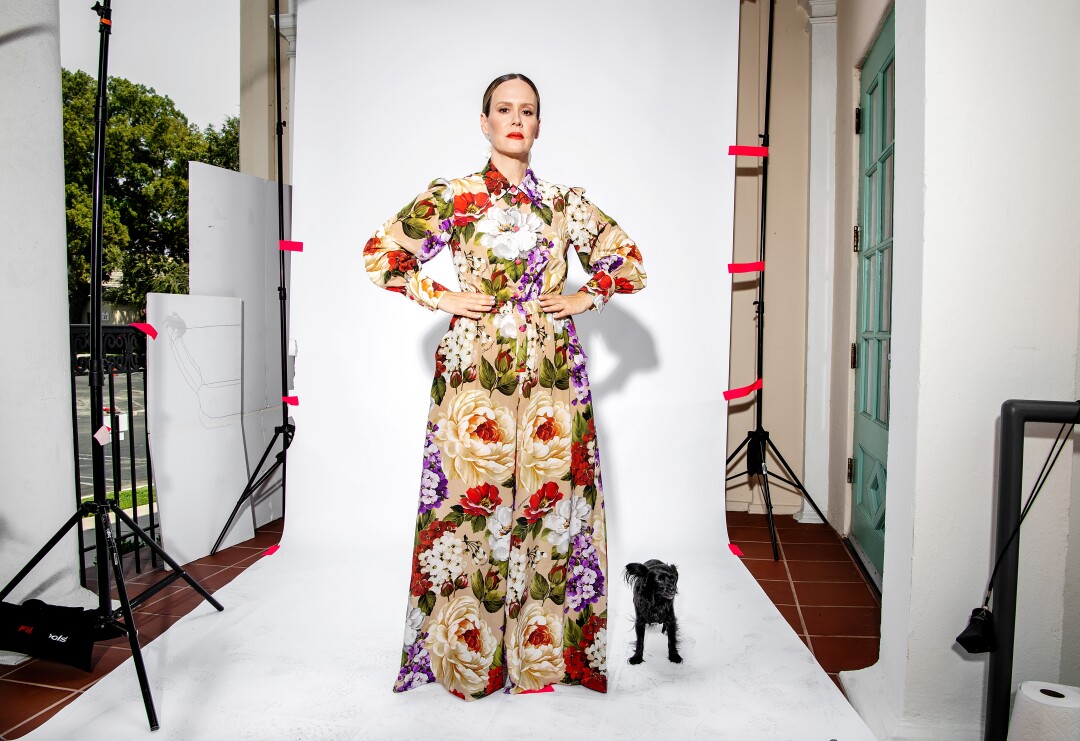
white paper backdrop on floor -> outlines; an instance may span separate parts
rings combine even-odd
[[[576,737],[642,739],[872,739],[861,721],[739,561],[727,551],[723,482],[730,291],[725,265],[730,260],[734,164],[725,151],[734,142],[739,8],[738,0],[606,0],[470,7],[433,2],[390,3],[299,0],[294,135],[294,238],[306,244],[293,266],[292,336],[296,341],[297,438],[289,454],[286,532],[279,552],[262,560],[217,594],[227,609],[220,615],[204,604],[151,645],[146,653],[162,725],[159,736],[170,739],[444,739]],[[577,324],[590,359],[608,512],[610,574],[608,694],[560,685],[553,694],[490,697],[467,705],[435,685],[395,696],[390,690],[399,665],[425,419],[434,350],[448,319],[374,287],[363,273],[362,246],[370,234],[435,177],[459,177],[480,169],[486,157],[478,126],[481,93],[490,79],[509,71],[524,72],[541,88],[543,129],[532,162],[540,178],[582,187],[636,239],[644,254],[650,286],[638,296],[616,296],[601,315],[585,314]],[[667,663],[663,635],[649,632],[643,666],[627,665],[633,635],[631,594],[617,577],[624,563],[654,557],[676,561],[682,577],[677,605],[684,637],[684,664]],[[130,661],[28,738],[143,738],[148,732]],[[454,286],[444,254],[434,276]]]

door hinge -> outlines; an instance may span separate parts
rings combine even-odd
[[[856,135],[861,135],[861,126],[862,120],[861,111],[861,107],[855,107],[854,126],[854,130]]]
[[[860,252],[860,241],[861,235],[859,226],[855,225],[853,229],[853,252],[858,253]]]
[[[847,483],[853,483],[853,458],[848,457],[847,462],[847,470],[846,477]]]
[[[857,346],[855,342],[851,343],[850,358],[850,369],[857,369]]]

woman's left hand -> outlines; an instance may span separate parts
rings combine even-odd
[[[539,300],[543,312],[554,313],[554,318],[559,319],[582,313],[593,307],[593,295],[583,292],[578,292],[571,294],[558,294],[540,295]]]

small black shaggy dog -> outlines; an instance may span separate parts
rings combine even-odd
[[[681,663],[682,659],[677,649],[677,619],[674,612],[673,598],[677,595],[678,573],[676,566],[667,564],[652,558],[644,564],[632,562],[626,566],[624,577],[627,583],[632,586],[636,614],[635,621],[636,643],[635,651],[629,660],[630,664],[642,664],[645,627],[649,624],[663,624],[662,632],[668,636],[668,659],[674,663]]]

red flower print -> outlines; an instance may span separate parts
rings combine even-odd
[[[501,502],[498,489],[493,485],[485,483],[467,490],[460,503],[464,510],[465,514],[472,516],[485,517],[494,513],[495,509]]]
[[[472,434],[488,443],[497,442],[501,442],[502,436],[497,422],[492,419],[487,419],[475,428]]]
[[[456,530],[456,525],[450,522],[440,520],[436,520],[419,533],[419,551],[423,551],[429,549],[435,541],[439,539],[445,532]]]
[[[403,250],[395,250],[387,253],[387,258],[390,272],[411,272],[417,268],[417,261],[415,255]]]
[[[554,418],[552,417],[541,417],[537,420],[544,420],[537,427],[534,434],[536,438],[546,443],[556,436],[557,431]]]
[[[583,487],[592,485],[594,482],[594,472],[586,444],[574,442],[571,447],[571,474],[574,485]]]
[[[366,242],[363,252],[365,256],[373,254],[377,252],[381,241],[376,237],[372,237]]]
[[[416,597],[421,597],[433,587],[432,583],[423,573],[418,570],[418,560],[414,565],[414,571],[412,577],[410,588],[411,594]]]
[[[572,679],[580,680],[589,669],[586,657],[583,650],[579,647],[575,645],[564,648],[564,660],[566,671]]]
[[[597,285],[604,293],[608,292],[613,282],[611,277],[605,272],[601,271],[594,275],[593,279]]]
[[[531,204],[532,201],[527,194],[523,191],[519,190],[518,192],[513,195],[511,200],[514,204],[518,204],[522,203]]]
[[[591,646],[595,640],[596,634],[602,629],[606,627],[606,619],[593,614],[582,628],[582,646]]]
[[[620,293],[624,294],[633,293],[634,289],[630,281],[624,278],[618,277],[615,279],[616,289],[616,293]]]
[[[630,244],[627,250],[627,255],[632,259],[639,263],[643,262],[642,256],[638,248],[635,244]]]
[[[548,481],[537,492],[532,495],[526,508],[524,514],[528,523],[535,522],[551,511],[557,502],[561,500],[563,495],[558,489],[558,484]]]
[[[390,291],[402,294],[406,294],[406,290],[404,286],[386,286],[386,289]]]
[[[485,193],[465,193],[454,197],[454,225],[460,226],[477,221],[489,206],[489,196]]]
[[[591,670],[582,680],[582,685],[595,691],[606,693],[606,675],[602,673],[593,673]]]
[[[500,195],[504,189],[510,186],[509,181],[498,170],[492,169],[488,169],[484,174],[484,178],[485,184],[489,192],[496,197]]]
[[[489,668],[489,677],[487,686],[485,690],[485,694],[491,694],[504,686],[505,682],[504,666]]]
[[[435,204],[429,199],[425,199],[416,203],[416,204],[412,210],[412,215],[414,218],[427,219],[431,218],[436,212]]]

